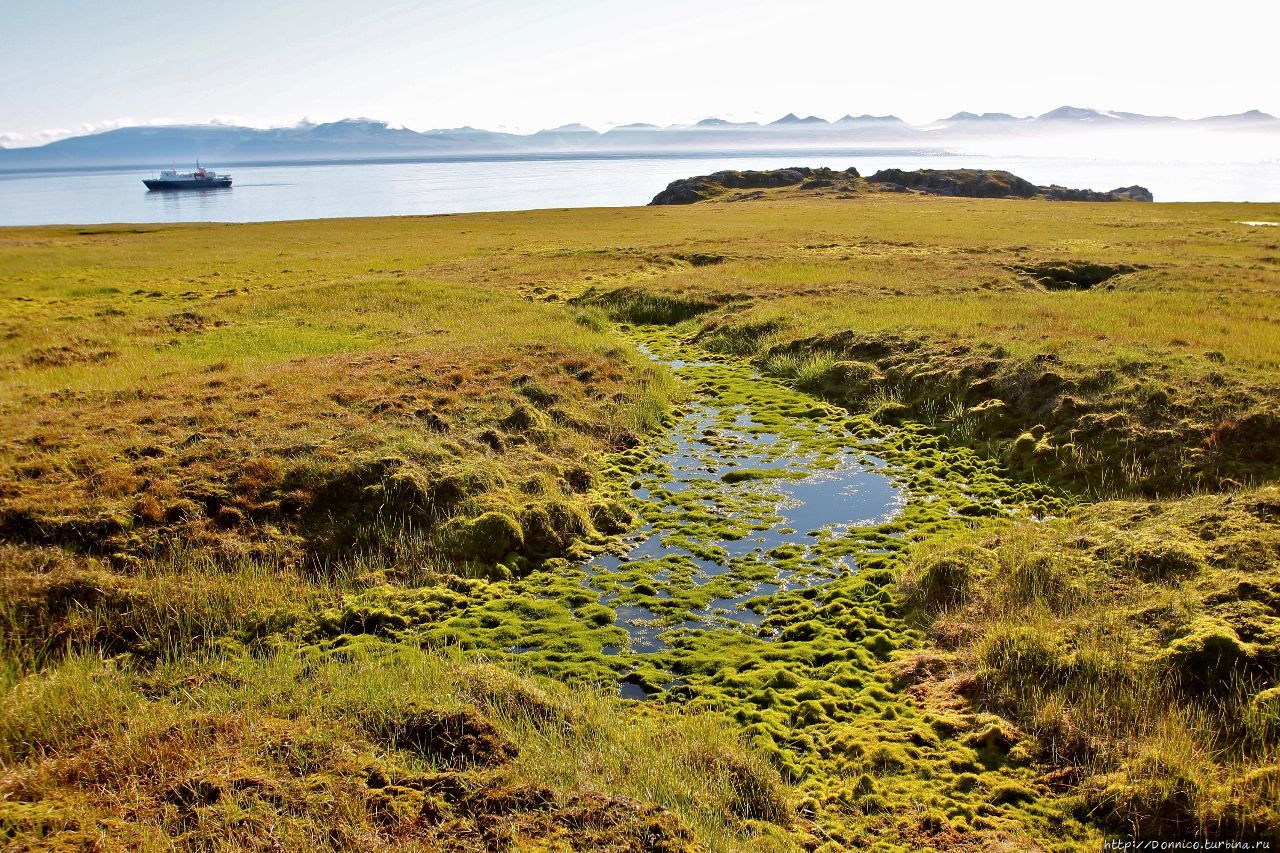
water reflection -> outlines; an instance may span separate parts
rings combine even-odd
[[[187,190],[148,190],[143,194],[147,204],[161,212],[156,218],[148,221],[204,221],[214,219],[223,202],[222,197],[235,191],[233,187],[210,187]]]
[[[826,418],[796,418],[793,411],[813,406],[813,397],[758,377],[746,366],[664,358],[642,346],[642,352],[695,382],[696,400],[674,428],[666,451],[657,459],[654,472],[632,491],[644,504],[646,522],[629,536],[625,554],[603,554],[586,565],[587,583],[601,593],[601,602],[615,609],[617,623],[628,632],[630,651],[644,655],[663,651],[680,632],[725,627],[753,630],[764,620],[763,610],[750,605],[764,596],[813,585],[857,568],[855,559],[834,545],[854,527],[885,523],[900,511],[904,498],[880,459],[845,446]],[[768,383],[772,393],[757,395],[729,388],[750,388],[751,383]],[[787,421],[786,436],[774,424]]]

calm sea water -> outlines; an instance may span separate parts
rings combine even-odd
[[[832,155],[797,152],[778,155],[519,160],[474,162],[362,163],[331,165],[210,166],[234,175],[234,189],[188,192],[148,192],[140,181],[151,174],[143,169],[0,174],[0,225],[213,221],[262,221],[337,217],[432,214],[523,209],[642,205],[673,179],[725,169],[767,169],[795,165],[857,167],[863,175],[881,168],[1004,168],[1040,185],[1052,183],[1103,190],[1137,183],[1152,189],[1158,201],[1280,201],[1280,158],[1250,162],[1169,162],[1050,157],[969,156],[875,152]]]

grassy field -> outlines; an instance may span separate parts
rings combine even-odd
[[[1280,228],[1240,224],[1280,218],[1280,205],[1063,203],[934,198],[884,193],[859,198],[295,223],[0,229],[0,628],[3,632],[0,833],[8,845],[495,848],[582,845],[608,850],[884,847],[1085,849],[1103,832],[1280,836],[1280,597]],[[688,690],[642,704],[617,700],[614,612],[583,596],[570,569],[636,523],[629,483],[690,392],[637,351],[625,324],[663,324],[666,339],[754,366],[863,420],[994,467],[1013,493],[1053,494],[1054,519],[965,518],[885,558],[883,568],[808,597],[778,599],[769,617],[796,642],[690,646]],[[559,639],[533,656],[505,654],[520,632]]]

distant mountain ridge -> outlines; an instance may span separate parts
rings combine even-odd
[[[578,122],[523,135],[465,127],[416,131],[365,117],[266,129],[215,124],[126,127],[57,141],[31,148],[0,148],[0,170],[94,166],[155,166],[172,162],[189,163],[198,158],[218,165],[261,161],[454,157],[478,155],[672,153],[703,148],[726,153],[736,151],[884,146],[940,147],[967,138],[1069,131],[1106,132],[1115,128],[1150,129],[1225,129],[1254,132],[1280,132],[1280,119],[1255,109],[1238,114],[1189,119],[1063,106],[1038,116],[1021,118],[1004,113],[960,112],[927,125],[912,125],[895,116],[846,115],[834,121],[791,113],[769,123],[737,122],[712,117],[690,125],[659,126],[641,123],[621,125],[602,133]]]

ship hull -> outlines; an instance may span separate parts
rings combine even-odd
[[[208,180],[184,179],[173,180],[144,179],[143,183],[150,190],[181,190],[230,188],[232,184],[231,177]]]

